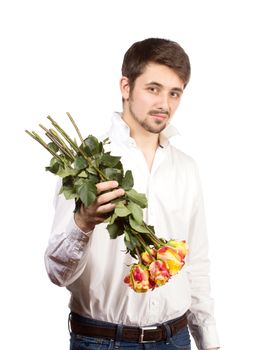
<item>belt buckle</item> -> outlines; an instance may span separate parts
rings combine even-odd
[[[154,340],[144,340],[144,334],[145,330],[154,330],[158,328],[157,326],[145,326],[143,327],[138,327],[141,329],[141,333],[139,339],[139,343],[153,343],[157,341]]]

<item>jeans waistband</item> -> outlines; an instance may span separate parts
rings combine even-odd
[[[112,328],[118,325],[119,324],[123,324],[123,322],[115,323],[94,319],[82,316],[72,311],[70,314],[69,318],[71,319],[72,316],[73,320],[77,321],[84,324],[88,324],[97,325],[109,328]],[[184,314],[171,320],[167,320],[166,322],[174,322],[180,319],[188,313],[186,313]],[[160,323],[153,323],[151,324],[146,325],[148,326],[153,326],[160,325]],[[139,325],[128,325],[128,327],[142,327]]]
[[[69,321],[72,333],[94,337],[111,339],[120,340],[132,341],[141,343],[163,341],[161,340],[168,342],[170,337],[176,334],[180,330],[187,326],[187,320],[186,313],[182,316],[172,320],[165,322],[161,324],[156,324],[145,326],[128,326],[121,323],[119,324],[102,321],[84,317],[77,314],[73,312],[70,313]]]

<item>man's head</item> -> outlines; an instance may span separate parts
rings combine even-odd
[[[187,55],[181,47],[177,43],[163,39],[150,38],[140,42],[133,44],[125,54],[122,69],[122,77],[120,81],[120,87],[123,99],[123,117],[129,126],[132,132],[137,131],[146,133],[158,134],[165,128],[175,112],[180,102],[183,91],[189,80],[190,74],[190,63]]]
[[[122,66],[122,76],[125,76],[129,79],[130,89],[133,90],[134,85],[136,78],[142,74],[149,63],[155,63],[167,66],[175,72],[184,83],[184,88],[190,80],[190,64],[188,56],[180,45],[173,41],[159,38],[149,38],[135,43],[126,51]]]

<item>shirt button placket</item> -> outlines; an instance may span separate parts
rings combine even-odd
[[[150,314],[149,323],[155,323],[157,322],[156,319],[159,312],[159,304],[157,300],[155,299],[151,299],[150,302]]]

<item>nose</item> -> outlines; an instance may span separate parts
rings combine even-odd
[[[161,110],[163,110],[167,112],[169,111],[169,98],[167,94],[165,93],[160,93],[157,99],[156,107]]]

